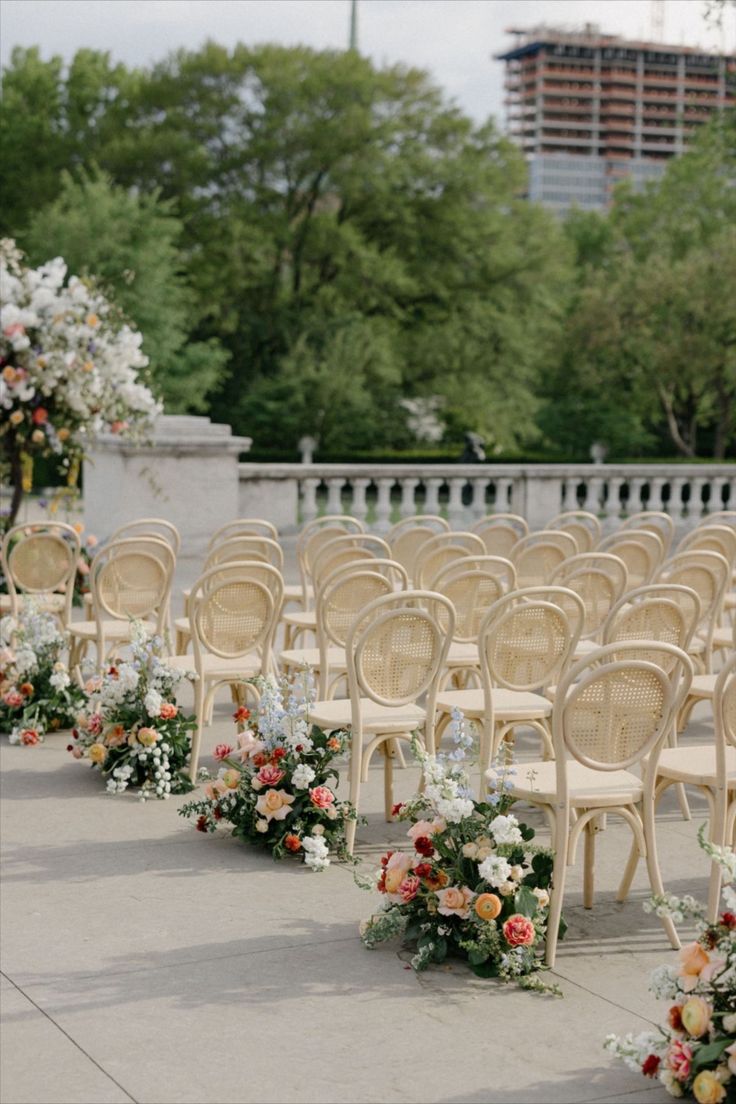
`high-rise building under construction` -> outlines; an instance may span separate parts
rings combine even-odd
[[[589,210],[608,206],[615,183],[628,177],[637,185],[661,175],[668,159],[684,152],[699,127],[716,112],[735,105],[736,57],[694,48],[636,41],[601,33],[597,27],[588,24],[581,31],[566,31],[544,26],[508,32],[517,37],[514,47],[497,56],[506,63],[507,123],[510,136],[522,147],[529,165],[528,197],[562,213],[574,204]]]

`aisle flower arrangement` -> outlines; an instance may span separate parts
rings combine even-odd
[[[361,937],[368,949],[399,935],[414,952],[411,964],[418,972],[451,956],[463,958],[478,976],[513,981],[525,988],[558,993],[557,987],[542,981],[540,953],[545,936],[554,853],[533,843],[534,832],[509,812],[513,800],[508,796],[510,766],[500,763],[496,772],[497,781],[486,802],[474,801],[464,763],[472,742],[463,716],[456,710],[449,729],[456,746],[448,756],[430,757],[414,740],[413,754],[423,768],[424,791],[409,802],[395,807],[396,816],[410,823],[411,850],[386,852],[371,886],[382,895],[381,910],[361,926]]]
[[[706,921],[704,908],[691,897],[678,898],[670,895],[652,900],[648,907],[659,915],[670,915],[677,923],[689,918],[694,921],[698,932],[697,939],[679,950],[677,964],[659,966],[652,974],[649,989],[656,997],[670,1002],[666,1023],[657,1031],[619,1037],[612,1035],[606,1039],[605,1048],[634,1071],[659,1080],[673,1097],[691,1096],[701,1104],[732,1104],[736,1099],[736,890],[732,884],[736,878],[736,854],[728,848],[717,848],[707,842],[701,828],[700,843],[707,854],[721,865],[724,873],[724,910],[714,925]]]
[[[127,433],[146,426],[162,408],[139,375],[149,362],[141,350],[142,335],[125,322],[117,309],[88,281],[72,276],[67,279],[67,267],[60,257],[36,268],[28,267],[12,239],[0,242],[0,406],[3,414],[0,431],[15,493],[11,508],[10,525],[17,511],[21,493],[31,490],[34,456],[57,456],[67,468],[70,484],[75,484],[79,462],[89,437],[102,431]]]
[[[243,706],[233,715],[240,732],[232,743],[217,745],[214,754],[220,765],[217,777],[206,784],[203,798],[189,803],[180,809],[180,815],[197,818],[196,828],[203,832],[214,832],[222,822],[232,826],[232,834],[243,841],[268,848],[276,860],[288,855],[300,858],[315,872],[329,867],[331,853],[346,859],[345,821],[355,817],[351,804],[338,800],[335,791],[339,777],[334,761],[346,749],[348,737],[344,730],[327,734],[309,722],[309,707],[315,696],[310,673],[298,674],[293,680],[255,679],[260,696],[253,713]]]
[[[138,787],[141,801],[151,798],[168,799],[171,795],[190,791],[194,787],[186,771],[191,751],[191,733],[195,726],[194,718],[183,714],[175,702],[176,689],[185,675],[167,665],[162,656],[162,643],[159,637],[148,637],[141,624],[135,624],[131,636],[132,659],[109,667],[103,675],[87,680],[84,704],[76,719],[72,742],[67,748],[75,758],[87,760],[107,778],[106,786],[108,793],[119,794],[131,787]]]
[[[0,622],[0,731],[10,733],[10,743],[31,746],[42,742],[47,732],[72,727],[78,709],[85,695],[72,679],[61,657],[66,647],[66,639],[53,615],[39,610],[29,601],[16,619],[5,617]]]

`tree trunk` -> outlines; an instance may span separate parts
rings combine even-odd
[[[663,386],[658,385],[658,391],[665,413],[670,434],[673,441],[679,452],[690,458],[694,458],[696,454],[693,446],[693,442],[686,439],[682,435],[674,409],[673,403],[671,398]]]
[[[14,438],[10,437],[5,444],[10,466],[10,480],[12,489],[10,512],[5,521],[5,529],[9,530],[15,523],[23,497],[23,478],[20,448]]]

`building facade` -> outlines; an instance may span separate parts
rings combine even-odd
[[[686,47],[634,41],[603,33],[588,24],[582,31],[569,32],[547,27],[509,31],[517,37],[515,47],[497,56],[506,63],[507,132],[522,148],[529,164],[528,198],[562,213],[575,204],[582,209],[605,209],[610,203],[614,185],[629,177],[637,187],[661,175],[668,159],[683,152],[701,126],[716,112],[735,106],[736,57]]]

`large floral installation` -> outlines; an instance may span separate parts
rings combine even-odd
[[[66,639],[53,615],[36,608],[32,602],[27,602],[16,620],[9,616],[0,620],[0,731],[9,733],[11,743],[31,746],[41,742],[47,732],[71,727],[84,697],[83,692],[71,678],[62,657],[66,648]]]
[[[89,678],[85,686],[85,700],[72,732],[73,742],[67,748],[76,759],[86,759],[107,778],[106,786],[108,793],[119,794],[131,787],[138,787],[138,795],[142,802],[150,798],[167,799],[173,794],[188,792],[194,788],[187,771],[191,750],[191,733],[196,723],[193,717],[184,715],[175,701],[177,686],[186,675],[168,666],[162,655],[162,640],[157,637],[149,637],[140,623],[134,623],[131,635],[132,659],[108,667],[104,674]]]
[[[138,374],[149,364],[141,349],[142,337],[91,282],[68,274],[63,258],[56,258],[37,268],[28,267],[12,239],[0,240],[0,428],[4,457],[15,490],[9,524],[14,522],[22,492],[31,490],[34,456],[56,455],[67,468],[70,483],[75,483],[80,459],[90,438],[101,431],[130,432],[145,427],[162,408]]]
[[[203,832],[214,832],[221,823],[232,825],[232,834],[245,842],[268,848],[276,860],[288,855],[299,857],[315,872],[329,867],[331,853],[347,859],[345,822],[355,816],[351,803],[337,799],[335,791],[340,776],[333,762],[347,747],[348,735],[342,730],[327,734],[309,721],[309,707],[314,698],[313,681],[308,671],[295,676],[293,680],[255,679],[260,699],[253,713],[243,706],[234,715],[239,732],[233,744],[219,744],[213,753],[220,764],[218,776],[206,784],[203,797],[180,808],[181,816],[197,816],[196,828]]]
[[[697,939],[679,950],[677,966],[665,964],[655,969],[650,980],[650,990],[657,998],[670,1002],[666,1023],[658,1031],[607,1037],[604,1047],[633,1070],[660,1081],[673,1097],[691,1095],[701,1104],[732,1104],[736,1099],[736,889],[732,886],[736,876],[736,854],[728,848],[719,848],[706,842],[702,828],[699,836],[702,849],[723,868],[725,909],[715,923],[707,923],[703,906],[689,896],[680,898],[670,895],[654,898],[646,907],[660,915],[670,915],[677,923],[690,918],[697,927]]]
[[[462,715],[455,710],[449,730],[456,747],[448,755],[428,756],[415,739],[412,752],[423,768],[424,790],[409,802],[395,807],[396,816],[411,823],[407,833],[413,845],[410,851],[390,851],[382,857],[375,881],[363,887],[377,889],[382,896],[381,909],[361,926],[361,938],[368,948],[398,936],[415,952],[410,963],[418,972],[451,956],[460,957],[481,977],[514,981],[525,988],[560,993],[556,986],[545,983],[539,975],[547,918],[554,852],[534,844],[534,829],[522,824],[509,811],[513,801],[508,793],[512,769],[504,762],[497,765],[496,780],[486,802],[474,801],[464,762],[473,742]]]

